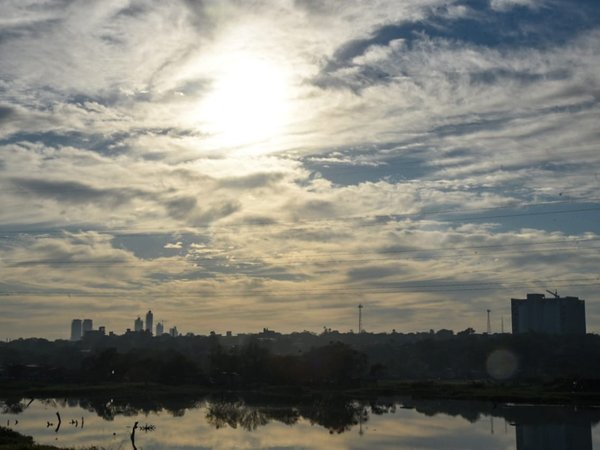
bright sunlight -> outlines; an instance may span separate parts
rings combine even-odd
[[[281,135],[289,116],[289,83],[286,71],[264,59],[253,56],[240,56],[224,63],[219,71],[211,92],[200,105],[200,118],[216,145],[233,147],[248,146],[267,143]]]

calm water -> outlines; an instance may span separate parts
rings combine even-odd
[[[129,436],[136,420],[143,429],[136,429],[135,444],[138,450],[165,449],[449,449],[588,450],[600,447],[600,410],[551,407],[496,405],[473,402],[423,401],[380,399],[371,401],[351,402],[331,398],[292,404],[266,404],[258,399],[230,399],[185,399],[162,401],[151,400],[121,401],[112,399],[84,400],[48,400],[14,399],[1,402],[0,424],[34,437],[37,442],[65,446],[97,445],[109,449],[134,449]],[[62,417],[60,429],[56,430],[58,424],[57,411]]]

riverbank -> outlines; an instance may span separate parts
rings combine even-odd
[[[36,444],[31,436],[26,436],[11,429],[0,426],[0,450],[75,450],[75,449]],[[77,449],[80,450],[103,450],[97,447],[89,447],[86,449]]]
[[[489,381],[382,381],[351,387],[327,386],[279,386],[211,387],[192,385],[172,385],[145,383],[125,383],[54,385],[17,382],[3,383],[0,389],[0,398],[73,398],[109,396],[113,398],[151,398],[155,399],[184,397],[201,399],[207,397],[237,395],[244,397],[263,398],[270,401],[277,400],[311,398],[332,395],[354,399],[372,398],[378,396],[400,396],[421,399],[474,400],[498,403],[565,404],[582,405],[600,405],[600,390],[593,386],[559,381],[530,383],[500,383]]]

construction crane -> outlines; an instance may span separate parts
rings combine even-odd
[[[546,290],[546,292],[552,295],[556,298],[560,298],[560,296],[558,294],[557,290],[556,290],[553,292],[549,290]]]

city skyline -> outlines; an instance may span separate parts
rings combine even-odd
[[[149,332],[151,335],[160,336],[164,333],[164,319],[157,322],[155,328],[153,325],[153,314],[150,309],[146,314],[146,323],[139,315],[133,322],[133,327],[129,327],[124,330],[124,332]],[[76,318],[71,320],[70,333],[70,341],[76,341],[81,340],[88,332],[95,331],[93,332],[99,331],[104,335],[107,327],[105,325],[101,326],[96,331],[93,327],[93,319],[88,318],[83,320]],[[38,336],[32,336],[30,337],[44,338],[44,336]],[[115,333],[112,329],[108,332]]]
[[[528,293],[525,299],[510,299],[512,330],[512,334],[516,334],[532,332],[555,334],[586,334],[586,323],[585,300],[570,296],[562,297],[556,292],[547,291],[551,297],[538,293]],[[70,335],[70,341],[79,340],[89,331],[93,330],[93,319],[75,319],[71,320]],[[359,325],[356,330],[341,330],[325,326],[320,331],[326,332],[351,333],[370,333],[362,325],[362,313],[363,305],[358,304],[358,321]],[[151,335],[160,336],[167,333],[174,337],[182,333],[174,326],[165,331],[165,320],[159,320],[150,332]],[[500,328],[492,327],[490,317],[491,310],[486,310],[487,316],[487,323],[486,334],[508,333],[504,328],[504,317],[500,317]],[[134,322],[133,327],[126,328],[123,332],[149,332],[148,324],[138,315]],[[211,330],[203,335],[221,335],[232,336],[234,332],[229,330]],[[406,333],[402,330],[378,330],[374,333]],[[457,330],[443,328],[436,330],[430,328],[429,332],[464,331],[461,329]],[[239,335],[254,334],[261,333],[254,330],[235,333]],[[153,321],[154,314],[149,310],[146,314],[146,319],[150,315]],[[263,333],[275,331],[265,327]],[[291,332],[304,332],[312,330],[305,329]],[[109,329],[110,333],[120,334],[113,329]],[[418,333],[427,333],[429,330],[419,330]],[[186,333],[197,334],[194,330],[190,330]],[[102,326],[98,328],[105,331],[107,326]],[[464,330],[471,328],[474,332],[478,332],[470,326]],[[31,336],[41,338],[44,336]]]
[[[250,2],[138,1],[121,0],[80,2],[13,0],[0,3],[0,326],[0,340],[41,334],[51,339],[64,337],[65,324],[82,313],[116,330],[132,327],[131,311],[158,311],[181,330],[281,330],[357,329],[357,305],[363,305],[363,327],[369,331],[400,330],[408,332],[440,328],[486,330],[488,309],[495,330],[512,315],[508,299],[546,290],[586,299],[587,332],[600,332],[600,29],[600,6],[593,0],[378,0],[374,2],[291,0]]]

